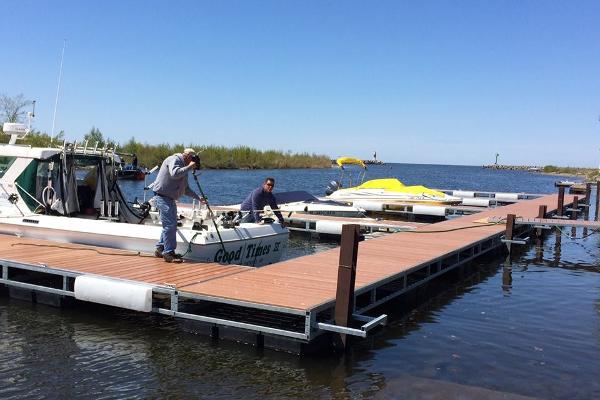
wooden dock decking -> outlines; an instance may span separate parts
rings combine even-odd
[[[48,291],[60,295],[73,296],[74,279],[81,275],[94,275],[121,280],[140,282],[151,285],[155,293],[170,294],[170,302],[154,305],[153,311],[177,317],[193,319],[215,326],[229,326],[308,342],[320,333],[317,328],[320,322],[331,322],[331,309],[335,306],[339,253],[339,248],[297,258],[258,268],[210,263],[198,263],[168,264],[151,255],[111,249],[6,236],[0,236],[0,265],[2,269],[0,283],[33,290],[38,290],[37,283],[12,279],[14,271],[26,270],[41,274],[47,273],[63,277],[62,289],[56,286]],[[434,224],[419,226],[413,231],[400,232],[362,242],[359,247],[355,291],[355,310],[359,314],[387,301],[400,294],[498,246],[506,226],[500,222],[485,222],[489,218],[499,218],[511,214],[526,218],[537,217],[539,205],[547,205],[549,213],[557,209],[557,195],[549,195]],[[241,308],[236,320],[212,313],[210,307],[224,305]],[[190,300],[204,306],[203,310],[190,312],[182,306],[181,299]],[[251,318],[249,310],[270,313],[264,322]],[[288,318],[294,327],[286,328],[274,320]],[[573,201],[573,196],[565,196],[565,205]]]
[[[361,243],[358,255],[355,290],[359,291],[377,282],[440,258],[450,253],[503,233],[506,228],[503,224],[482,224],[475,221],[494,216],[504,217],[510,213],[525,217],[536,217],[540,205],[548,205],[548,211],[558,208],[555,194],[532,200],[525,201],[479,213],[430,225],[417,227],[415,231],[400,232]],[[231,299],[242,299],[248,302],[275,305],[279,307],[305,310],[313,308],[335,300],[338,262],[340,249],[336,248],[331,250],[282,262],[221,279],[190,285],[180,290],[206,296],[219,297]],[[460,228],[461,235],[453,233]],[[564,198],[567,202],[573,199]]]

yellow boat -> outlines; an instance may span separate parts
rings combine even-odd
[[[396,204],[421,203],[434,205],[451,204],[460,203],[461,199],[421,185],[407,186],[397,179],[393,178],[376,179],[364,181],[366,173],[366,166],[362,160],[350,157],[341,157],[336,160],[337,164],[341,169],[340,181],[332,181],[327,190],[328,199],[349,203],[355,203],[364,204],[365,201],[382,203],[391,205]],[[359,167],[359,171],[357,179],[358,185],[353,187],[351,176],[344,168],[349,165],[355,165]],[[348,182],[348,187],[344,187],[344,181]]]

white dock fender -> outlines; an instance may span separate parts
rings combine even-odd
[[[357,208],[363,209],[366,211],[383,211],[384,204],[381,202],[372,201],[366,200],[358,200],[353,202],[353,206]]]
[[[520,198],[518,193],[495,193],[495,199],[498,201],[507,201],[511,202],[516,201]]]
[[[336,235],[341,235],[343,225],[348,223],[346,222],[337,221],[321,220],[317,220],[315,229],[319,233],[329,234]]]
[[[74,287],[74,294],[76,299],[138,311],[149,312],[152,310],[152,287],[148,285],[128,282],[102,277],[86,275],[76,276]]]
[[[471,198],[475,197],[475,192],[471,191],[467,191],[456,190],[452,191],[452,196],[464,198],[466,197]]]
[[[416,204],[412,206],[413,212],[413,214],[424,215],[445,216],[446,214],[446,207],[442,206],[438,206],[422,205]]]
[[[490,203],[490,199],[478,198],[462,198],[462,200],[461,204],[467,206],[468,206],[489,207]]]

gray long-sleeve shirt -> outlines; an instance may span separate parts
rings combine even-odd
[[[182,154],[178,153],[168,157],[164,160],[160,168],[156,179],[150,186],[153,191],[158,194],[176,200],[184,194],[196,199],[201,199],[188,185],[188,172],[192,169],[188,166],[186,166]]]

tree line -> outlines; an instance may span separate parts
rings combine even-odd
[[[202,168],[209,169],[264,169],[287,168],[330,168],[330,156],[305,153],[295,153],[278,150],[261,150],[241,145],[230,147],[213,145],[185,144],[171,144],[165,143],[154,145],[138,141],[133,137],[124,143],[120,143],[103,135],[99,129],[93,126],[80,142],[83,146],[87,142],[88,147],[98,146],[98,148],[109,147],[114,149],[118,152],[137,156],[138,165],[150,168],[156,165],[160,165],[165,158],[174,153],[182,152],[184,148],[190,147],[199,152]],[[0,116],[3,122],[21,122],[26,114],[25,108],[31,104],[22,94],[11,98],[5,95],[0,95]],[[52,143],[58,145],[62,144],[65,136],[63,130],[52,138],[49,134],[33,129],[20,143],[37,147],[48,147]],[[0,137],[0,143],[8,143],[9,137],[3,133]]]

